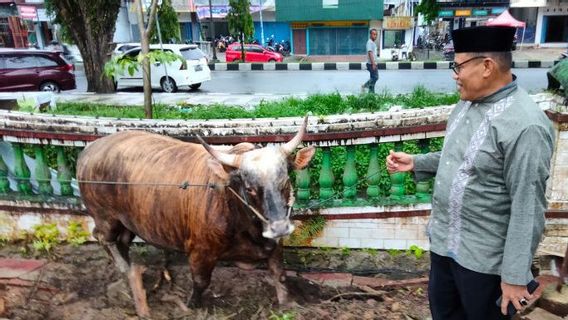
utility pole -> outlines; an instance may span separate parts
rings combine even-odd
[[[259,15],[260,19],[261,35],[261,45],[264,47],[265,42],[264,44],[265,39],[264,35],[263,22],[262,12],[263,8],[263,0],[259,0],[260,4],[260,8]]]
[[[216,50],[215,41],[215,36],[213,19],[212,12],[212,2],[213,1],[209,0],[210,20],[210,25],[211,43],[213,55],[213,62],[217,62]]]

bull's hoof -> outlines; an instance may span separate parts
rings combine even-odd
[[[292,309],[298,308],[300,306],[296,301],[289,299],[284,300],[286,301],[279,301],[279,305],[281,308]]]
[[[203,305],[201,299],[194,299],[193,297],[189,299],[186,304],[187,306],[188,307],[192,309],[198,309],[203,308]]]

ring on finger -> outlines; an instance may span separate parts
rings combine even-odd
[[[528,305],[528,301],[524,298],[521,298],[519,301],[519,302],[522,306],[526,306]]]

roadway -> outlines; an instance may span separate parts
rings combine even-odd
[[[368,71],[350,71],[212,71],[212,80],[204,83],[199,90],[189,91],[192,95],[207,94],[274,94],[278,95],[295,94],[307,94],[339,92],[343,94],[356,94],[360,92],[360,87],[368,78]],[[449,69],[442,70],[379,70],[379,79],[376,86],[376,92],[387,91],[394,94],[398,94],[411,92],[417,86],[421,85],[434,92],[451,92],[455,90],[455,83],[451,76],[453,72]],[[518,75],[518,81],[521,86],[531,93],[538,93],[547,87],[546,71],[549,69],[541,68],[526,69],[513,69],[514,74]],[[85,92],[87,87],[86,80],[83,71],[76,71],[78,87],[74,92]],[[128,89],[125,91],[142,91]]]

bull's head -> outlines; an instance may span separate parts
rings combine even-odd
[[[299,131],[289,142],[282,146],[272,146],[256,149],[250,144],[241,144],[238,152],[232,153],[220,151],[212,148],[199,137],[201,143],[215,160],[209,161],[209,166],[215,174],[228,184],[239,184],[237,191],[245,201],[263,215],[263,236],[267,238],[279,238],[293,233],[294,227],[289,218],[289,211],[293,203],[294,196],[288,172],[290,168],[301,170],[307,166],[315,153],[315,147],[303,148],[297,152],[294,158],[290,156],[300,144],[305,134],[308,117],[306,116],[302,126]]]

